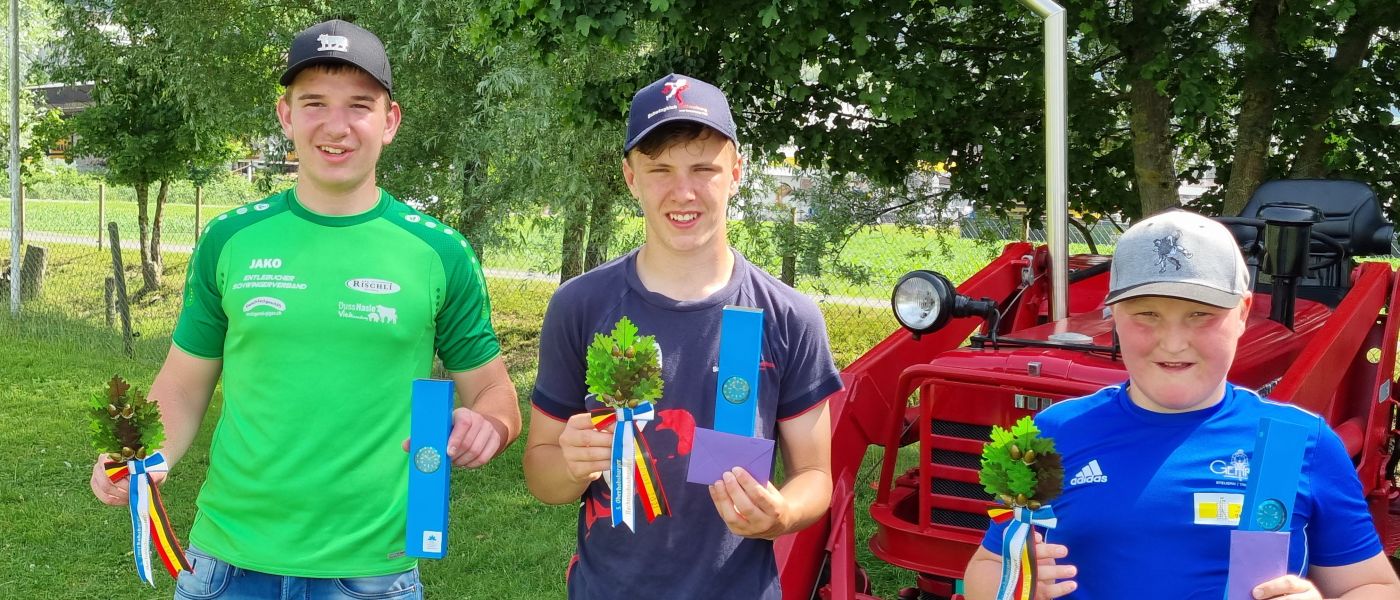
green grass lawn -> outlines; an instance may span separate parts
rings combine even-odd
[[[0,598],[162,599],[172,597],[172,582],[160,575],[157,589],[142,587],[132,571],[126,512],[99,504],[87,489],[94,453],[90,448],[84,410],[89,399],[112,374],[120,374],[147,389],[169,346],[169,338],[178,310],[187,254],[167,252],[165,285],[158,291],[132,302],[136,356],[125,357],[119,332],[105,324],[101,282],[110,271],[110,252],[83,245],[50,244],[49,274],[42,297],[27,305],[21,321],[0,310],[0,444],[19,449],[23,457],[0,468],[0,521],[7,525],[0,546]],[[432,598],[563,598],[565,567],[574,547],[576,506],[543,506],[527,493],[520,470],[522,442],[483,469],[454,472],[450,555],[442,561],[423,561],[423,577]],[[502,342],[507,365],[528,416],[528,394],[535,376],[539,326],[553,283],[489,278],[495,327]],[[823,308],[837,365],[845,366],[896,328],[888,309],[824,303]],[[888,598],[914,581],[912,574],[872,557],[866,545],[876,529],[866,510],[873,499],[882,449],[871,447],[856,483],[857,559],[869,572],[877,596]],[[186,536],[195,514],[195,499],[207,465],[209,436],[221,405],[217,393],[199,437],[163,490],[177,533]],[[124,253],[127,277],[134,289],[140,282],[135,251]],[[917,464],[916,446],[902,450],[897,473]],[[0,257],[8,257],[8,243],[0,240]]]
[[[27,306],[21,322],[0,311],[0,444],[21,449],[24,458],[0,469],[0,517],[8,533],[0,544],[0,598],[169,599],[174,585],[162,574],[157,589],[145,588],[134,575],[125,510],[98,504],[87,488],[95,453],[90,448],[84,410],[89,399],[112,374],[121,374],[146,390],[166,352],[177,311],[187,254],[167,253],[165,285],[158,292],[134,302],[135,358],[123,355],[120,333],[104,324],[101,282],[110,269],[110,253],[85,246],[53,244],[44,296]],[[444,561],[423,561],[423,575],[431,598],[563,598],[564,569],[574,547],[576,506],[543,506],[527,493],[520,470],[523,444],[519,442],[485,468],[453,473],[451,551]],[[553,283],[489,278],[496,326],[510,372],[528,416],[528,394],[535,375],[539,326]],[[162,490],[178,535],[186,536],[195,514],[195,499],[207,465],[209,436],[221,405],[217,394],[198,439]],[[887,309],[827,306],[831,338],[838,363],[844,367],[895,327]],[[869,485],[878,475],[879,450],[872,450],[857,491],[861,562],[870,569],[878,592],[888,597],[913,580],[910,574],[871,558],[864,544],[874,529],[864,509],[874,497]],[[133,291],[140,281],[136,252],[123,253]],[[8,256],[8,245],[0,241],[0,256]]]

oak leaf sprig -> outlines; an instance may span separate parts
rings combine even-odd
[[[1063,466],[1052,439],[1040,436],[1040,432],[1030,417],[1023,417],[1008,430],[994,425],[990,441],[983,449],[979,479],[985,490],[1007,507],[1026,506],[1034,510],[1048,503],[1060,494],[1063,480]]]
[[[104,391],[93,396],[90,404],[89,413],[93,447],[113,461],[126,461],[145,458],[159,449],[165,439],[158,406],[142,393],[119,376],[115,376],[107,383]]]
[[[589,391],[603,404],[613,408],[634,407],[643,402],[654,401],[662,397],[663,385],[661,377],[660,352],[653,335],[638,335],[638,328],[626,317],[621,317],[610,335],[596,334],[587,351],[586,383]]]

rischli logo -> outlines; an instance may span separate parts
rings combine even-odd
[[[327,34],[320,34],[317,39],[321,44],[317,51],[329,51],[348,52],[348,38],[344,36],[331,35]]]
[[[1091,460],[1088,464],[1079,471],[1070,481],[1070,485],[1078,485],[1088,483],[1108,483],[1108,478],[1102,471],[1096,460]]]
[[[354,290],[372,294],[393,294],[399,292],[401,288],[397,283],[387,280],[372,278],[356,278],[345,281],[347,287]]]

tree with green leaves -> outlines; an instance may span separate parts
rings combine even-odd
[[[184,176],[193,165],[222,163],[231,158],[227,139],[213,132],[191,128],[182,107],[164,95],[164,82],[132,67],[111,79],[98,82],[93,91],[94,105],[73,118],[73,126],[78,135],[73,154],[103,157],[107,169],[106,178],[115,185],[130,185],[136,193],[143,282],[142,294],[159,289],[163,268],[160,248],[162,216],[171,181]],[[158,186],[155,201],[151,203],[150,190],[152,185]]]
[[[65,50],[79,67],[67,70],[73,80],[105,80],[101,75],[119,62],[152,77],[150,84],[161,86],[162,98],[182,114],[171,122],[146,124],[167,132],[181,119],[188,131],[222,133],[277,154],[265,140],[280,137],[272,111],[284,44],[297,29],[320,18],[341,17],[382,34],[397,75],[395,98],[405,107],[406,120],[394,144],[385,149],[381,183],[403,198],[422,205],[464,231],[486,263],[490,261],[489,245],[526,242],[503,239],[497,223],[523,215],[549,213],[569,220],[569,242],[561,249],[562,279],[607,260],[615,219],[625,197],[618,166],[622,110],[604,119],[578,108],[578,82],[611,77],[636,67],[628,50],[580,43],[561,50],[547,63],[536,61],[535,39],[528,31],[481,34],[472,26],[483,9],[481,4],[429,0],[406,12],[401,3],[377,0],[311,4],[238,0],[189,7],[171,0],[105,3],[85,0],[64,4]],[[228,14],[240,14],[239,23],[229,23]],[[131,36],[133,43],[114,43]]]
[[[276,125],[271,112],[276,86],[272,71],[280,60],[269,51],[268,31],[251,27],[248,33],[219,36],[213,32],[230,29],[223,7],[206,6],[187,11],[183,4],[154,2],[79,2],[62,3],[56,20],[62,34],[52,71],[63,81],[93,81],[93,105],[72,119],[72,129],[79,135],[72,154],[99,157],[105,161],[108,180],[116,185],[130,185],[136,192],[144,294],[158,288],[163,270],[160,250],[162,215],[171,182],[229,161],[241,150],[237,140],[263,135]],[[153,204],[149,196],[152,185],[158,186]]]
[[[739,109],[743,138],[762,153],[792,143],[800,163],[896,188],[928,164],[953,163],[950,192],[996,214],[1022,205],[1038,215],[1043,179],[1040,30],[1037,17],[1014,0],[987,3],[965,0],[911,5],[805,1],[778,4],[737,0],[718,3],[689,0],[618,3],[495,0],[485,26],[498,29],[528,26],[541,30],[546,50],[578,38],[627,45],[643,30],[655,30],[657,43],[644,49],[640,73],[591,87],[584,93],[606,111],[625,102],[625,93],[659,72],[678,71],[717,81],[729,91]],[[1127,0],[1068,5],[1070,198],[1072,207],[1090,213],[1122,212],[1131,218],[1177,204],[1177,185],[1214,173],[1218,186],[1204,207],[1219,210],[1223,192],[1246,199],[1260,179],[1296,172],[1318,176],[1350,176],[1370,181],[1388,198],[1394,186],[1393,170],[1367,155],[1400,144],[1400,135],[1387,116],[1398,99],[1392,55],[1399,39],[1392,2],[1380,0],[1236,1]],[[1297,139],[1313,140],[1301,155]]]
[[[580,106],[579,89],[588,81],[603,80],[636,68],[627,49],[580,43],[564,44],[546,62],[538,52],[536,36],[529,30],[481,30],[470,25],[480,19],[483,4],[441,1],[424,2],[413,13],[400,13],[397,3],[371,2],[352,6],[357,19],[394,41],[388,49],[402,78],[398,96],[408,115],[396,140],[386,153],[385,185],[412,199],[423,201],[466,234],[486,263],[490,261],[489,245],[532,243],[529,239],[504,239],[495,225],[505,219],[546,212],[564,220],[565,239],[557,266],[564,281],[607,260],[617,215],[627,196],[620,177],[622,110],[603,115]]]

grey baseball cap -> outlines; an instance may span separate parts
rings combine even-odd
[[[1235,238],[1225,226],[1209,218],[1185,210],[1172,210],[1139,221],[1120,237],[1113,257],[1106,305],[1141,296],[1158,296],[1178,298],[1223,308],[1235,308],[1249,289],[1248,270]]]
[[[352,65],[366,72],[383,86],[392,95],[392,72],[383,44],[377,36],[365,29],[342,20],[329,20],[314,25],[298,33],[294,39],[289,50],[286,69],[280,79],[282,86],[288,86],[300,71],[313,65],[338,63]]]

